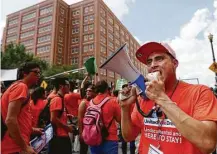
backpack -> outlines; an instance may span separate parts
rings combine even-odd
[[[3,121],[2,113],[1,116],[1,139],[2,141],[6,133],[7,129],[7,127],[4,120]],[[28,105],[28,103],[30,99],[30,95],[28,92],[27,98],[24,103],[21,107],[21,108],[25,106],[27,103]],[[20,83],[22,81],[19,81],[15,82],[5,90],[5,91],[11,87],[16,85]],[[3,92],[3,95],[1,97],[5,94]]]
[[[52,98],[48,98],[47,101],[48,101],[43,110],[40,112],[38,120],[37,125],[39,128],[45,128],[49,123],[50,125],[50,104],[52,99],[56,97],[61,97],[62,99],[62,107],[61,112],[59,116],[60,118],[64,110],[64,105],[62,96],[61,96],[58,94],[59,95]]]
[[[109,124],[110,125],[106,128],[103,122],[102,114],[102,106],[111,98],[107,97],[100,103],[101,104],[95,105],[93,102],[93,100],[90,101],[90,105],[87,109],[84,116],[83,122],[83,126],[82,137],[84,141],[87,145],[93,146],[97,146],[101,144],[106,138],[109,135],[108,130],[113,120],[113,118]]]

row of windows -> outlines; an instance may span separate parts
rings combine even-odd
[[[79,42],[79,38],[77,37],[73,38],[72,39],[72,43],[78,43]]]
[[[25,21],[33,18],[36,17],[36,12],[33,12],[33,13],[26,15],[22,17],[22,21]]]
[[[46,35],[38,38],[38,43],[49,41],[51,40],[51,35]]]
[[[89,45],[84,45],[83,50],[83,52],[92,52],[94,49],[94,44],[87,44]]]
[[[93,7],[95,6],[88,6],[84,8],[84,13],[92,12],[93,11]]]
[[[8,24],[10,26],[18,23],[18,19],[12,19],[14,20],[10,20]]]
[[[88,24],[90,25],[85,25],[84,28],[83,32],[84,31],[85,32],[89,30],[90,32],[90,30],[94,30],[94,24]]]
[[[74,10],[76,11],[72,11],[72,15],[75,16],[79,15],[80,13],[80,11],[78,10]]]
[[[24,44],[22,45],[27,46],[33,45],[33,39],[29,39],[31,40],[28,40],[20,42],[20,44]]]
[[[7,34],[11,34],[12,33],[17,32],[17,27],[9,29],[8,28]]]
[[[51,5],[51,7],[40,9],[40,15],[45,15],[43,14],[51,13],[53,11],[53,7]]]
[[[21,30],[24,30],[35,26],[35,21],[33,22],[29,22],[31,23],[24,24],[21,26]]]
[[[73,65],[78,64],[78,57],[73,57],[71,61],[72,66]]]
[[[52,16],[47,16],[49,17],[40,18],[39,20],[39,24],[42,24],[52,21]]]
[[[17,35],[12,36],[6,38],[8,39],[6,41],[7,43],[15,41],[17,39]]]
[[[86,35],[82,36],[84,37],[84,41],[90,41],[94,39],[94,34],[88,34],[90,35]]]
[[[78,53],[79,51],[79,47],[77,46],[73,47],[72,48],[72,54]]]
[[[76,28],[72,29],[72,34],[76,34],[79,33],[79,28]]]
[[[94,15],[88,15],[90,16],[85,16],[84,18],[84,22],[93,21],[94,19]]]
[[[106,44],[106,38],[105,37],[101,35],[100,37],[100,41],[105,44]]]
[[[72,25],[76,25],[79,24],[79,20],[72,20]]]
[[[38,47],[37,49],[37,54],[40,53],[50,52],[51,47],[49,45],[47,46]]]
[[[39,28],[38,33],[40,34],[41,33],[50,31],[52,27],[50,26],[52,25],[50,25],[43,27]]]
[[[34,34],[34,31],[27,31],[29,32],[22,33],[20,37],[21,39],[24,38],[31,36],[35,35]]]

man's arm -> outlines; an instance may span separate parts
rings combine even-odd
[[[86,104],[85,101],[82,101],[79,106],[78,111],[78,119],[79,133],[81,136],[83,129],[83,121],[81,120],[83,120],[86,108]]]
[[[180,133],[188,140],[199,148],[202,152],[206,153],[210,153],[215,149],[217,140],[217,126],[216,122],[210,121],[200,121],[195,119],[191,117],[179,108],[174,102],[167,100],[168,101],[161,100],[161,101],[157,103],[159,104],[162,110],[167,116],[174,124]]]
[[[25,98],[21,98],[13,102],[10,102],[8,106],[8,111],[7,116],[5,122],[6,125],[8,129],[9,134],[13,140],[14,140],[16,144],[20,146],[23,151],[25,151],[30,152],[30,151],[34,153],[32,149],[26,144],[22,136],[21,135],[20,130],[18,124],[17,118],[20,112],[22,105],[25,100]]]
[[[68,126],[68,125],[62,123],[58,117],[58,115],[59,115],[61,111],[59,110],[53,110],[55,111],[51,111],[51,123],[55,125],[56,127],[60,127],[64,129],[64,130],[68,132],[72,132],[73,129],[72,126]]]

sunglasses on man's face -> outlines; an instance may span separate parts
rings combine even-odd
[[[30,72],[36,73],[35,74],[40,76],[41,74],[41,72],[36,70],[31,70]]]

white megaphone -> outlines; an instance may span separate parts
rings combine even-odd
[[[132,63],[127,52],[127,47],[126,43],[122,46],[110,57],[100,66],[100,68],[109,70],[117,73],[127,80],[132,84],[136,84],[136,86],[140,89],[141,93],[140,94],[146,98],[145,93],[145,84],[144,80],[145,80],[143,76]]]

